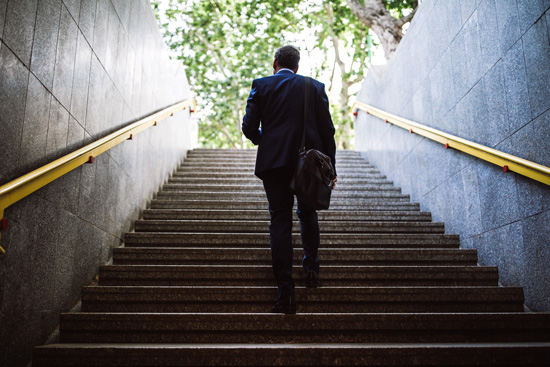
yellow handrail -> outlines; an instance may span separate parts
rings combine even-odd
[[[133,136],[152,126],[156,126],[158,122],[172,115],[176,112],[192,107],[191,112],[195,111],[196,107],[194,98],[190,98],[166,108],[127,126],[65,156],[54,161],[4,185],[0,186],[0,230],[6,228],[8,220],[4,218],[4,210],[11,205],[41,188],[51,182],[76,168],[86,163],[92,163],[95,157],[124,141],[133,138]],[[0,245],[0,254],[6,253]]]
[[[443,132],[389,113],[356,100],[351,109],[352,112],[358,109],[407,130],[411,132],[428,138],[442,144],[447,148],[452,148],[461,151],[499,166],[503,168],[504,172],[514,172],[530,178],[550,186],[550,168],[491,148]]]

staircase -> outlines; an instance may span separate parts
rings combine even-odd
[[[524,312],[522,287],[498,287],[498,269],[493,267],[478,266],[476,250],[459,249],[459,236],[444,234],[444,224],[432,222],[430,213],[425,212],[354,151],[337,152],[338,186],[334,192],[330,210],[319,212],[321,235],[320,252],[322,289],[304,289],[300,271],[301,247],[297,222],[294,226],[297,315],[268,314],[277,296],[271,268],[268,232],[269,215],[262,183],[253,175],[255,150],[201,150],[189,151],[188,157],[136,223],[134,232],[125,235],[125,247],[114,249],[113,265],[101,266],[98,285],[83,288],[81,312],[62,314],[60,325],[60,344],[35,347],[33,366],[327,366],[332,365],[345,366],[435,366],[550,365],[550,315]]]

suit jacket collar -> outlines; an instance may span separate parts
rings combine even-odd
[[[284,68],[285,69],[281,69],[275,74],[283,74],[281,73],[288,74],[295,74],[292,70]]]

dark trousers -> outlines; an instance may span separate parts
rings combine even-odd
[[[284,167],[265,172],[262,176],[264,188],[267,196],[271,218],[270,230],[270,241],[273,271],[278,288],[278,300],[286,300],[290,297],[294,298],[294,281],[292,277],[293,252],[292,241],[292,210],[294,202],[294,194],[288,189],[293,173],[289,168]],[[302,261],[303,268],[305,272],[312,270],[318,273],[319,269],[318,251],[320,240],[317,212],[298,199],[297,212],[300,223],[300,228],[304,254]]]

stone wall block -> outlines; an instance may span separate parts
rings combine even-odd
[[[89,90],[87,100],[87,110],[85,127],[86,131],[93,137],[98,139],[101,127],[105,109],[103,102],[105,93],[104,92],[104,87],[107,76],[100,62],[95,55],[92,55],[91,62],[89,84]]]
[[[26,109],[25,110],[25,117],[22,137],[21,142],[21,151],[19,161],[19,166],[25,174],[39,167],[47,162],[48,119],[44,117],[49,115],[51,100],[51,95],[41,83],[31,73],[29,80]]]
[[[479,169],[478,172],[480,187],[480,196],[482,223],[485,231],[511,223],[517,218],[519,214],[517,188],[516,190],[514,175],[504,173],[502,168],[491,165],[487,163],[478,164]]]
[[[119,17],[126,34],[128,34],[129,28],[130,12],[132,5],[132,4],[125,0],[112,0],[112,3]]]
[[[505,286],[519,286],[525,283],[525,259],[523,239],[523,228],[521,224],[516,222],[493,230],[486,233],[485,238],[486,242],[486,246],[490,246],[494,248],[495,257],[494,262],[499,268],[506,269],[508,271],[499,273],[499,282]]]
[[[54,98],[52,98],[50,109],[49,123],[47,137],[46,153],[47,161],[52,161],[65,155],[70,153],[67,149],[67,143],[69,123],[69,112]]]
[[[523,229],[523,241],[526,261],[525,266],[525,280],[524,289],[527,299],[531,300],[528,304],[529,308],[534,311],[545,311],[550,309],[550,268],[547,261],[550,256],[550,241],[547,233],[548,223],[550,223],[550,211],[548,210],[535,216],[529,217],[522,221]]]
[[[483,232],[482,219],[479,174],[476,166],[477,160],[471,159],[471,164],[467,165],[462,172],[462,179],[464,190],[464,195],[461,199],[461,202],[464,203],[465,213],[465,227],[461,229],[458,233],[460,233],[467,238],[479,233]]]
[[[24,1],[12,0],[8,2],[3,35],[3,39],[13,52],[27,67],[30,65],[33,40],[38,0],[28,0]]]
[[[517,0],[519,19],[520,28],[523,34],[533,25],[544,11],[544,7],[543,0],[535,0],[523,1],[519,0],[518,2]]]
[[[81,0],[63,0],[64,3],[69,12],[72,16],[75,22],[78,23],[80,14],[81,2]]]
[[[464,37],[464,32],[459,32],[452,42],[450,46],[452,62],[453,82],[455,97],[457,101],[463,98],[471,86],[468,85],[468,79],[466,76],[468,73],[466,45]]]
[[[547,82],[550,80],[550,68],[547,66],[550,65],[550,43],[546,23],[544,18],[540,18],[523,36],[525,61],[529,86],[529,93],[532,118],[535,118],[545,111],[550,107],[550,83]]]
[[[529,102],[529,93],[523,51],[522,42],[520,39],[508,52],[502,59],[503,72],[505,79],[505,89],[507,104],[507,111],[510,131],[515,132],[531,120],[531,110]]]
[[[497,19],[499,39],[499,43],[502,54],[505,54],[517,41],[521,36],[518,14],[517,4],[515,0],[509,1],[499,1],[495,10]]]
[[[460,12],[462,21],[465,22],[469,19],[476,8],[477,4],[476,5],[476,0],[459,0],[460,6]]]
[[[4,29],[6,12],[8,0],[0,0],[0,39],[4,38],[3,37],[3,31]]]
[[[61,17],[59,31],[55,71],[53,85],[53,94],[66,109],[70,110],[72,86],[75,63],[77,44],[77,26],[67,9],[63,5],[61,12]]]
[[[34,35],[34,39],[31,62],[31,70],[46,87],[51,91],[53,86],[53,83],[59,28],[61,8],[61,0],[41,0],[38,4],[38,11],[36,21],[36,30]]]
[[[466,58],[467,73],[461,77],[467,77],[467,88],[472,88],[484,73],[484,71],[479,30],[479,25],[478,12],[474,12],[465,24],[461,32],[464,33],[464,38],[465,54],[462,56]]]
[[[73,79],[71,97],[71,113],[74,118],[82,124],[86,124],[86,109],[89,90],[89,85],[91,61],[92,51],[82,33],[78,33],[77,46]]]
[[[4,162],[16,162],[19,160],[24,122],[25,105],[29,72],[17,59],[15,55],[10,51],[8,47],[2,47],[0,50],[0,99],[3,103],[0,103],[0,154]],[[0,184],[5,184],[23,171],[14,164],[2,164],[0,167]]]
[[[496,10],[496,0],[484,0],[480,5],[476,11],[478,18],[478,27],[480,39],[481,55],[483,62],[483,71],[489,70],[500,58],[502,54],[501,48],[494,46],[499,44],[500,40],[499,32],[494,31],[498,29],[498,20]]]
[[[106,53],[104,62],[104,66],[107,73],[111,78],[114,82],[117,78],[116,69],[118,54],[119,49],[118,48],[119,32],[122,31],[118,17],[118,16],[111,2],[109,0],[108,9],[108,24]]]
[[[93,49],[97,57],[103,65],[105,65],[105,61],[107,49],[108,37],[109,12],[110,4],[110,0],[97,0],[96,10],[95,17],[93,33]]]
[[[97,6],[97,0],[81,0],[81,5],[79,19],[78,24],[80,30],[86,39],[89,45],[93,45],[94,39],[94,35],[95,21]]]
[[[490,138],[487,140],[488,146],[494,146],[506,138],[510,134],[507,110],[507,103],[505,89],[504,76],[502,64],[500,61],[491,69],[486,73],[482,80],[483,85],[486,97],[486,103],[487,109],[482,113],[485,117],[483,122],[487,128],[483,133]]]
[[[114,82],[120,94],[124,95],[125,90],[126,74],[126,69],[128,58],[128,36],[121,27],[118,34],[118,40],[117,49],[118,55],[116,60],[115,71],[115,78]]]

